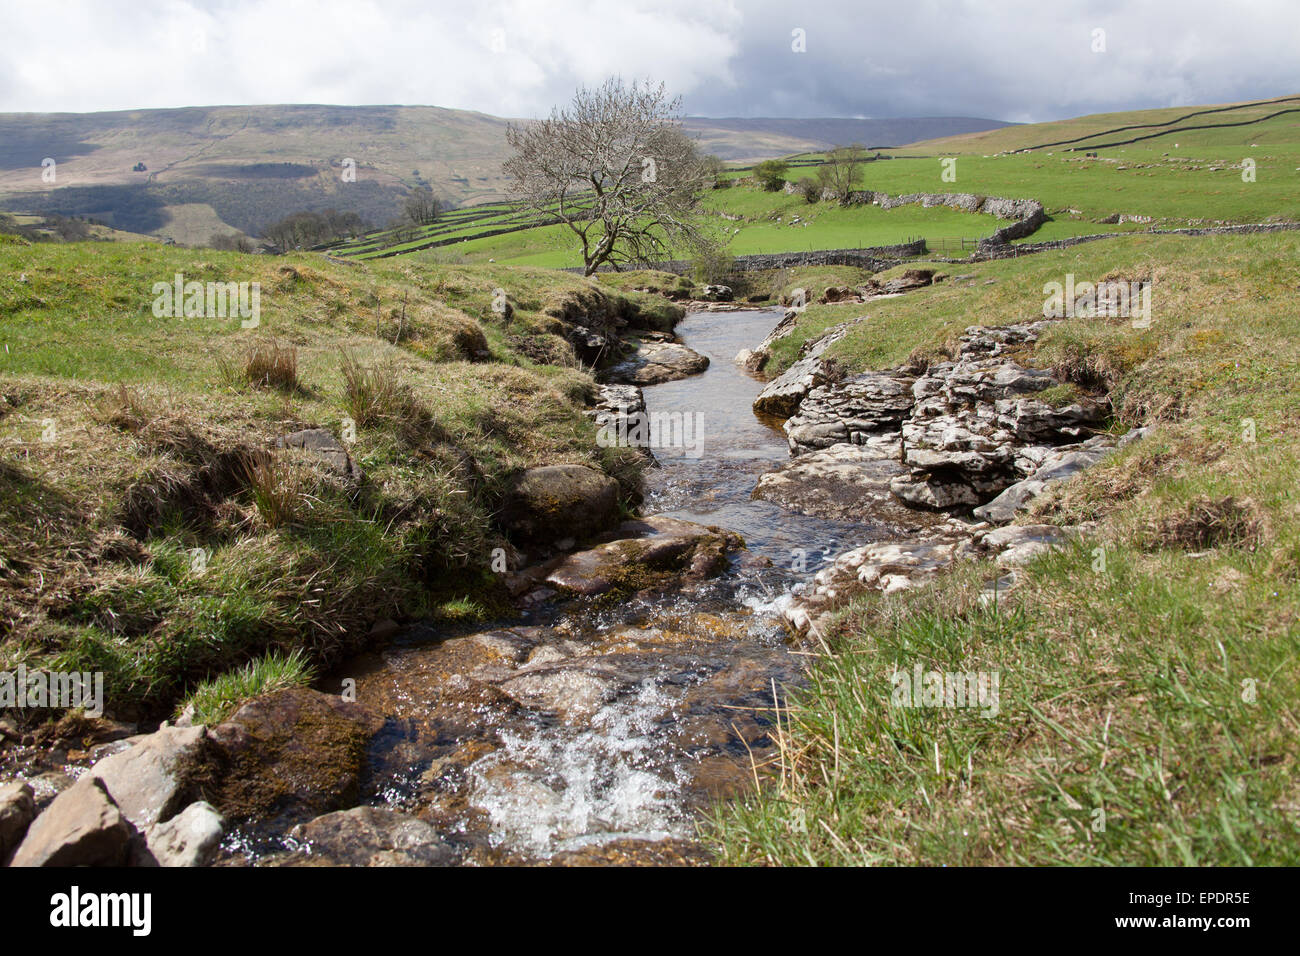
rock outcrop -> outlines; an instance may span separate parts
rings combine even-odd
[[[606,376],[611,383],[647,386],[682,379],[703,372],[709,365],[708,358],[679,343],[648,340],[634,340],[634,351],[630,356],[610,368]]]
[[[991,501],[973,510],[977,518],[997,524],[1004,524],[1013,520],[1017,514],[1025,510],[1030,502],[1052,486],[1068,479],[1083,470],[1097,463],[1114,450],[1142,437],[1146,433],[1146,429],[1137,429],[1117,441],[1107,435],[1095,436],[1084,442],[1047,449],[1039,447],[1022,449],[1016,465],[1032,476],[1012,484]]]
[[[884,527],[891,539],[844,553],[789,596],[781,613],[795,630],[807,631],[853,596],[867,590],[889,593],[917,586],[964,556],[989,556],[1010,570],[1061,544],[1072,531],[1047,525],[1008,525],[1038,495],[1145,433],[1139,429],[1120,440],[1099,430],[1111,412],[1107,399],[1087,397],[1060,382],[1050,371],[1022,364],[1048,320],[996,328],[967,328],[952,360],[932,364],[919,376],[903,368],[834,379],[820,358],[841,327],[811,345],[805,358],[766,388],[755,409],[788,414],[785,427],[793,459],[759,478],[753,495],[797,512]]]
[[[798,456],[781,467],[761,475],[753,492],[753,498],[771,501],[791,511],[835,521],[858,522],[896,528],[912,528],[934,522],[934,516],[917,512],[907,507],[891,493],[890,481],[908,471],[898,460],[898,443],[887,436],[880,441],[868,444],[838,444]]]
[[[1059,408],[1034,397],[1060,383],[1050,371],[1023,367],[1004,352],[1034,340],[1042,323],[991,330],[976,327],[967,331],[956,360],[935,365],[913,383],[914,404],[902,427],[903,459],[914,471],[894,484],[895,494],[912,504],[939,509],[980,505],[1029,474],[1033,459],[1021,453],[1027,448],[1066,443],[1084,438],[1105,420],[1109,412],[1108,403],[1084,399]]]
[[[871,372],[834,381],[821,356],[850,326],[839,327],[810,345],[806,356],[766,387],[755,402],[755,410],[788,417],[784,426],[792,453],[799,455],[843,444],[885,446],[898,441],[898,461],[907,468],[891,478],[891,493],[909,506],[939,510],[980,507],[1034,474],[1061,445],[1079,451],[1080,458],[1068,460],[1082,466],[1111,440],[1092,434],[1109,416],[1108,401],[1079,396],[1061,405],[1042,400],[1041,394],[1062,384],[1050,371],[1023,366],[1017,360],[1048,323],[1044,321],[998,328],[972,327],[965,332],[953,360],[933,364],[918,377],[902,370]],[[1068,463],[1052,457],[1052,467],[1068,467]]]
[[[787,370],[767,384],[753,402],[754,412],[787,419],[796,412],[809,392],[831,379],[831,374],[823,358],[825,352],[845,335],[853,323],[845,323],[814,340],[804,343],[800,350],[799,357]]]
[[[881,434],[897,433],[904,417],[913,406],[912,377],[890,372],[868,372],[831,385],[812,387],[783,426],[793,454],[799,454],[844,443],[860,445]]]

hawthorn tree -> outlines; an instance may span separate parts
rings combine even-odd
[[[857,144],[837,147],[827,153],[826,163],[817,169],[818,184],[833,192],[840,205],[849,205],[851,195],[862,183],[863,165],[866,161],[866,148]]]
[[[783,188],[786,182],[785,178],[789,169],[788,163],[780,160],[764,160],[753,167],[753,175],[757,182],[767,191],[777,191]]]
[[[710,165],[680,128],[678,99],[669,99],[663,84],[654,87],[612,78],[596,89],[581,88],[567,109],[554,109],[549,118],[522,126],[509,125],[506,137],[515,154],[502,165],[516,197],[543,216],[561,221],[578,238],[587,276],[604,263],[614,268],[671,258],[680,251],[694,255],[712,249],[716,244],[706,235],[699,206],[701,194],[712,182]]]

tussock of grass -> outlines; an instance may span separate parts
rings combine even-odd
[[[272,652],[248,663],[242,667],[202,683],[191,693],[177,710],[178,714],[190,707],[194,708],[192,719],[195,724],[215,725],[228,717],[244,703],[259,696],[290,687],[307,685],[315,679],[315,672],[299,649],[286,654]]]
[[[291,390],[298,386],[298,351],[296,347],[273,340],[258,342],[248,350],[243,359],[243,378],[253,386]]]
[[[341,357],[339,369],[343,379],[343,397],[344,407],[358,427],[367,428],[394,424],[417,429],[429,419],[428,411],[421,406],[412,388],[403,381],[401,370],[394,361],[365,365],[359,362],[353,354],[345,351]]]
[[[1057,408],[1066,407],[1079,401],[1082,392],[1072,383],[1067,381],[1043,390],[1035,394],[1036,400]]]
[[[137,390],[128,387],[120,382],[116,388],[105,394],[96,407],[96,420],[124,431],[138,432],[155,417],[147,407]]]
[[[278,459],[266,454],[246,455],[240,462],[240,468],[255,507],[265,525],[272,529],[291,525],[298,520],[304,507],[306,481],[300,471],[283,459]]]
[[[1157,548],[1183,548],[1189,550],[1200,550],[1222,545],[1255,547],[1260,541],[1263,531],[1258,509],[1250,499],[1239,501],[1229,496],[1217,500],[1201,497],[1188,502],[1176,512],[1159,516],[1151,522],[1148,537],[1149,546]]]

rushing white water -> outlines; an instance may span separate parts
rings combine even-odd
[[[585,727],[540,723],[524,733],[502,733],[502,748],[471,765],[471,804],[490,817],[494,845],[507,845],[544,857],[558,851],[624,837],[655,839],[684,835],[688,831],[677,798],[682,782],[674,771],[656,766],[667,739],[665,728],[673,700],[653,679],[645,679],[636,691],[600,708]]]

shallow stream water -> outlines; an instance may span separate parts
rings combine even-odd
[[[759,475],[788,459],[787,442],[777,422],[758,419],[750,407],[762,385],[733,362],[736,353],[761,341],[781,317],[776,311],[691,313],[676,330],[681,341],[711,359],[701,375],[644,389],[649,414],[680,413],[702,428],[689,448],[656,448],[662,467],[647,472],[644,513],[668,515],[735,531],[748,543],[720,578],[667,595],[594,608],[543,610],[490,632],[448,639],[428,628],[412,628],[390,647],[350,663],[346,672],[357,680],[357,700],[388,718],[369,755],[362,802],[391,806],[431,821],[458,846],[464,863],[682,863],[703,859],[696,835],[701,812],[754,784],[756,770],[774,755],[769,733],[774,698],[799,681],[806,656],[788,643],[771,605],[796,579],[814,574],[826,557],[871,540],[867,526],[842,525],[797,515],[750,496]],[[523,675],[534,682],[543,704],[525,707],[496,688]]]

